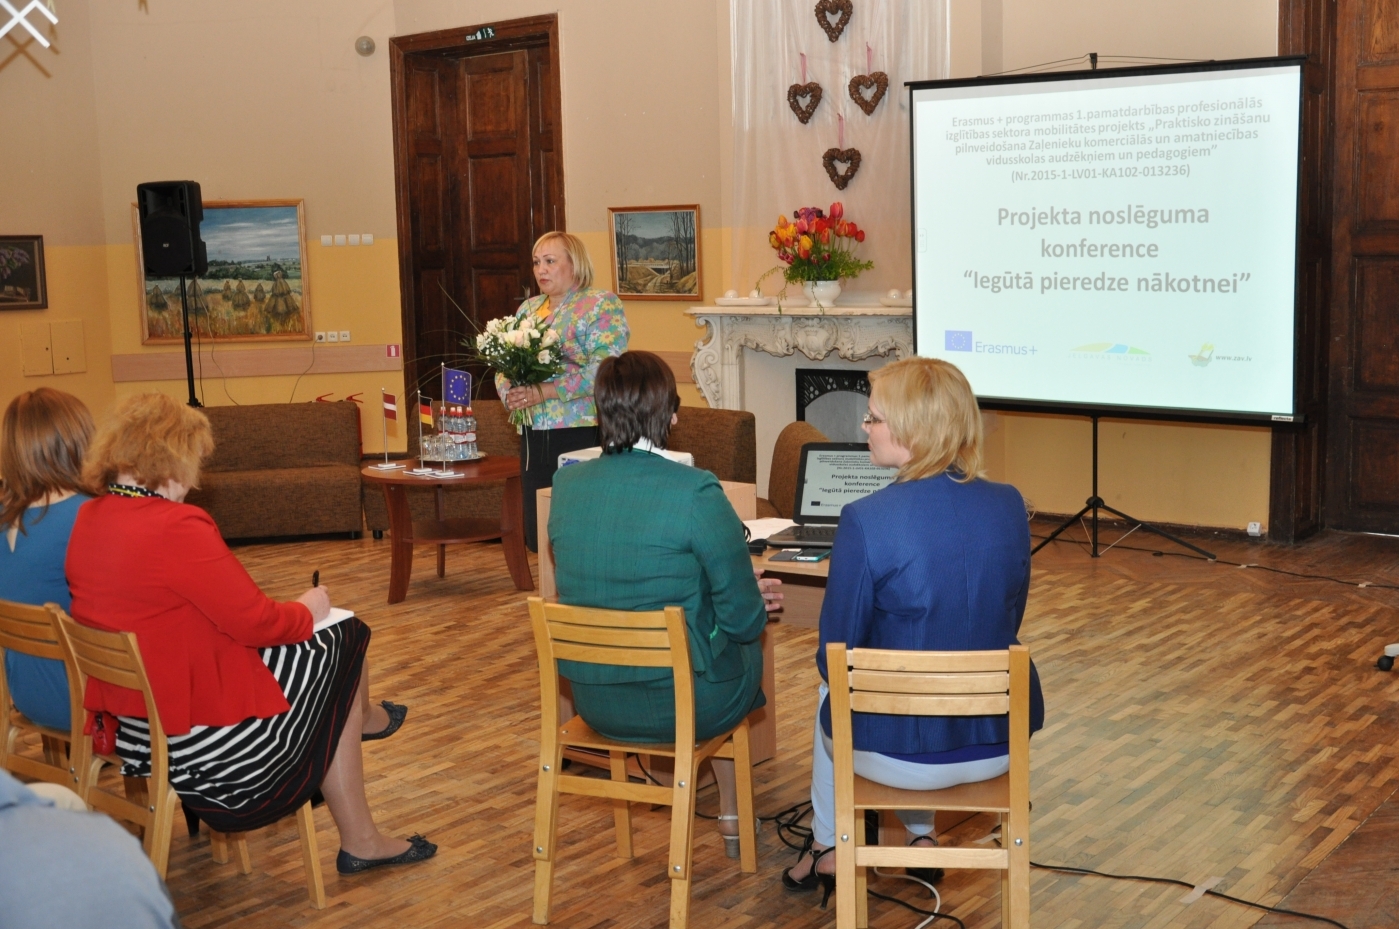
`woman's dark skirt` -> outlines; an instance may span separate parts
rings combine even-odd
[[[537,509],[537,490],[552,486],[552,478],[557,469],[558,456],[564,453],[598,446],[600,441],[597,426],[550,429],[525,428],[521,435],[520,452],[522,471],[523,511],[526,546],[532,552],[538,552]]]
[[[251,718],[225,727],[196,726],[187,734],[168,737],[171,785],[187,811],[196,813],[210,828],[222,832],[243,832],[269,825],[295,812],[318,790],[335,755],[348,716],[358,698],[357,688],[370,637],[370,628],[353,616],[316,633],[309,641],[260,650],[261,656],[285,693],[291,710],[266,719]],[[116,751],[124,763],[122,773],[129,776],[150,776],[149,728],[145,719],[121,717]]]

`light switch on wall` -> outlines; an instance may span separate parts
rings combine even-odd
[[[361,241],[363,245],[369,246],[374,244],[374,238],[373,234],[361,234]]]
[[[346,243],[346,236],[342,234],[336,234],[334,237],[334,244],[337,246],[344,246]]]
[[[347,237],[347,244],[350,246],[359,246],[361,238],[360,234],[349,234]]]
[[[333,236],[329,234],[320,236],[320,243],[322,247],[333,247]]]

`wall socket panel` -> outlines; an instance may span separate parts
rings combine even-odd
[[[326,341],[329,342],[334,343],[339,341],[339,336],[338,331],[331,330],[326,333]]]
[[[327,340],[326,333],[322,331],[318,331],[314,333],[314,341],[318,343],[325,343]]]
[[[1247,523],[1247,534],[1251,537],[1256,538],[1260,538],[1262,535],[1261,523],[1256,521]]]
[[[339,341],[343,343],[347,343],[351,341],[351,334],[349,330],[341,330],[339,333]]]

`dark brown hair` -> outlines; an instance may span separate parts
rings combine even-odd
[[[160,393],[146,393],[126,397],[118,403],[111,419],[105,422],[94,441],[84,469],[84,480],[96,493],[105,493],[107,485],[126,472],[148,489],[154,490],[172,480],[189,487],[198,487],[200,463],[213,451],[214,443],[211,427],[205,414]]]
[[[26,509],[46,496],[67,491],[80,492],[84,489],[81,476],[84,455],[94,430],[93,420],[86,406],[77,397],[51,388],[41,388],[16,396],[7,407],[0,430],[0,472],[5,480],[0,492],[0,531],[15,525],[24,532],[23,516]]]
[[[643,437],[657,448],[664,448],[671,429],[671,420],[680,404],[673,372],[657,355],[644,351],[630,351],[605,359],[599,367],[594,386],[600,438],[604,454],[629,450]]]

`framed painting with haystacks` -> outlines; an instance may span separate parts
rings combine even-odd
[[[611,232],[611,251],[614,291],[623,298],[639,300],[682,300],[698,302],[701,298],[700,211],[699,205],[609,208]]]
[[[304,200],[254,200],[250,201],[204,201],[200,236],[206,244],[209,266],[206,276],[186,279],[186,296],[192,332],[200,339],[251,341],[309,340],[313,338],[307,281]],[[134,203],[132,209],[140,298],[143,344],[177,343],[183,340],[180,279],[145,275],[138,213]]]

